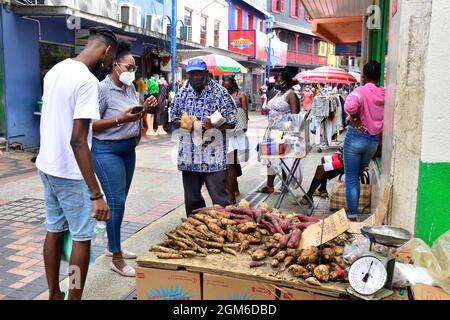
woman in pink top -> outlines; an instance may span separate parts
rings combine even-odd
[[[346,197],[349,219],[353,221],[357,221],[357,210],[359,202],[360,192],[360,175],[368,166],[370,161],[375,153],[380,139],[380,134],[383,129],[383,124],[385,93],[385,89],[378,86],[381,75],[381,67],[378,62],[372,61],[364,66],[362,78],[365,85],[354,90],[347,98],[345,105],[345,110],[349,116],[350,125],[344,143],[344,159],[346,190]]]
[[[314,95],[312,91],[308,85],[303,93],[304,100],[303,101],[303,105],[304,111],[308,111],[313,102]]]

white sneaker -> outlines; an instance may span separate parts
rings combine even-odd
[[[110,264],[111,271],[112,270],[123,276],[128,277],[135,277],[135,269],[128,265],[125,266],[123,270],[118,269],[113,263],[112,261]]]
[[[124,249],[122,251],[122,255],[124,259],[137,259],[137,255],[131,252]],[[112,257],[113,255],[114,254],[107,249],[105,251],[105,255],[108,257]]]

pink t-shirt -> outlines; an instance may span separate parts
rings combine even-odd
[[[303,107],[305,111],[308,111],[313,102],[313,93],[310,89],[310,91],[304,91],[303,94],[304,96]]]
[[[351,116],[359,116],[364,126],[371,135],[376,135],[381,133],[383,129],[384,108],[385,100],[385,87],[379,87],[371,83],[365,85],[354,90],[347,98],[345,104],[345,111]]]

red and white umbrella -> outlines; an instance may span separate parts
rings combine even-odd
[[[320,67],[313,70],[303,72],[298,74],[295,78],[299,81],[306,81],[318,83],[340,83],[347,84],[354,83],[358,82],[357,79],[348,72],[346,70],[334,67]]]
[[[349,74],[350,74],[358,81],[356,82],[361,82],[361,74],[357,72],[349,72]]]

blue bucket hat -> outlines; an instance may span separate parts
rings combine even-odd
[[[186,71],[188,72],[195,71],[203,71],[207,70],[207,66],[205,62],[201,59],[197,58],[192,58],[194,59],[189,60]]]

